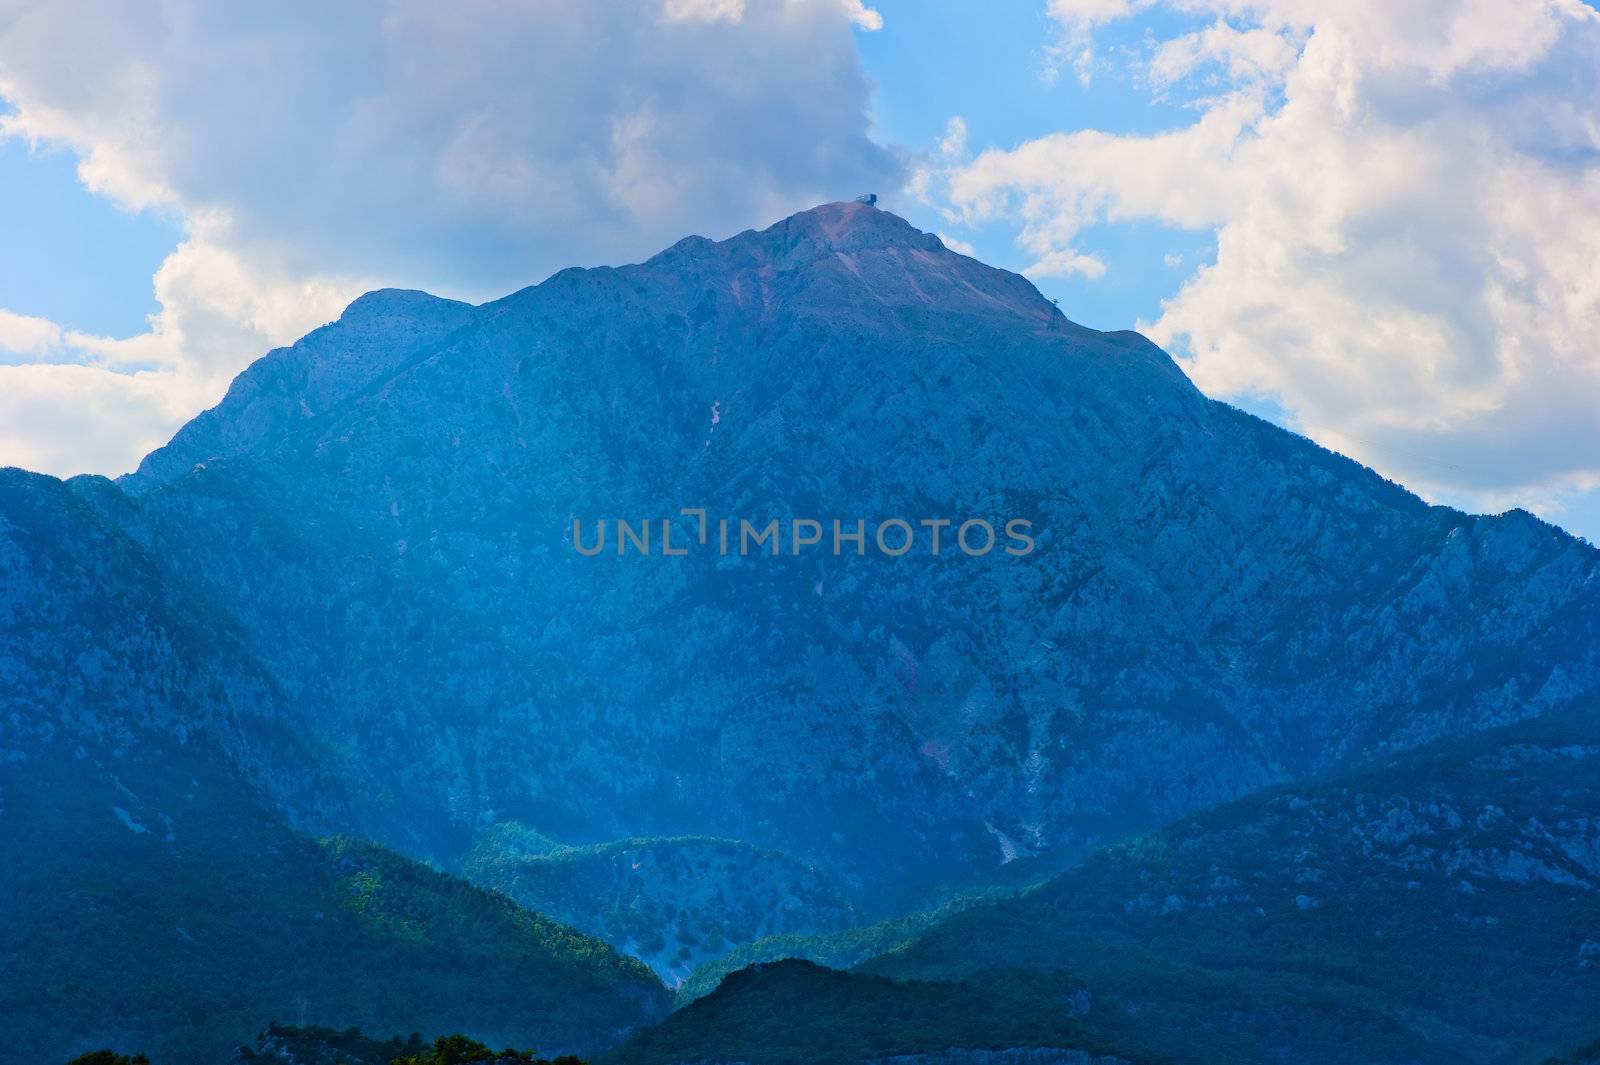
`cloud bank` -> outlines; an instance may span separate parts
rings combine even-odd
[[[1146,328],[1158,342],[1177,348],[1196,383],[1215,396],[1271,398],[1288,410],[1307,434],[1428,492],[1497,509],[1516,502],[1559,517],[1562,497],[1600,485],[1600,33],[1600,14],[1577,0],[1173,0],[1054,0],[1062,50],[1092,47],[1095,29],[1153,8],[1192,28],[1148,43],[1141,74],[1157,93],[1182,85],[1197,97],[1195,121],[1152,137],[1066,131],[966,159],[925,180],[953,224],[1009,219],[1041,274],[1093,255],[1079,244],[1088,225],[1141,220],[1217,234],[1217,261],[1194,272]]]
[[[0,2],[0,94],[16,111],[0,120],[0,134],[68,146],[81,156],[80,179],[128,208],[177,211],[187,236],[154,278],[160,310],[147,333],[131,338],[96,338],[10,312],[0,313],[0,461],[58,473],[121,472],[220,393],[247,361],[335,316],[357,293],[379,285],[407,285],[474,300],[501,295],[567,265],[633,260],[695,230],[720,236],[822,201],[899,185],[900,163],[868,135],[869,95],[852,34],[882,24],[859,0],[615,0],[567,5],[511,5],[472,0],[448,5],[402,0],[219,7],[194,0],[162,3]]]

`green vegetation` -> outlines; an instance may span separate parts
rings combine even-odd
[[[865,926],[814,935],[795,934],[770,936],[736,948],[721,957],[697,967],[678,990],[678,1003],[685,1004],[711,993],[727,975],[756,964],[787,959],[802,959],[831,969],[847,969],[867,959],[889,952],[956,913],[982,901],[984,896],[970,895],[953,899],[937,909],[916,912]]]
[[[407,1038],[393,1037],[387,1040],[373,1039],[354,1026],[340,1031],[319,1025],[295,1026],[272,1023],[257,1036],[255,1047],[241,1047],[236,1056],[236,1065],[253,1065],[256,1061],[266,1065],[389,1065],[395,1060],[424,1053],[428,1047],[417,1032]]]
[[[382,1065],[570,1065],[586,1065],[582,1060],[569,1054],[549,1059],[532,1050],[503,1049],[499,1051],[459,1033],[436,1038],[431,1044],[425,1043],[417,1032],[404,1039],[396,1037],[381,1041],[368,1036],[355,1027],[339,1031],[317,1025],[301,1027],[272,1024],[258,1036],[255,1048],[241,1048],[235,1059],[235,1065]]]
[[[1087,984],[1097,1003],[1084,1024],[1103,1039],[1197,1062],[1534,1062],[1591,1034],[1600,993],[1600,897],[1594,885],[1592,828],[1600,811],[1600,752],[1588,723],[1546,720],[1396,759],[1387,766],[1315,785],[1283,788],[1183,820],[1163,830],[1095,853],[1078,868],[1019,898],[968,909],[861,968],[897,979],[969,980],[995,990],[994,967],[1067,967]]]
[[[560,1053],[608,1046],[666,1009],[668,993],[643,965],[570,928],[524,910],[505,897],[440,873],[377,846],[343,838],[320,841],[290,830],[248,800],[232,777],[192,750],[145,748],[138,757],[98,751],[0,768],[6,827],[0,834],[0,863],[7,871],[7,908],[29,919],[0,922],[0,1025],[44,1060],[65,1060],[94,1046],[135,1046],[169,1065],[215,1065],[271,1017],[377,1031],[474,1032],[501,1044],[532,1045]]]
[[[509,1049],[495,1052],[485,1045],[458,1034],[438,1038],[429,1050],[393,1059],[392,1065],[475,1065],[480,1062],[495,1065],[586,1065],[579,1058],[565,1054],[553,1060],[538,1056],[535,1051],[520,1051]]]
[[[790,856],[738,841],[711,837],[633,838],[586,846],[561,846],[516,823],[506,822],[481,835],[462,865],[462,873],[477,883],[500,890],[527,907],[569,923],[644,960],[670,981],[684,977],[694,965],[719,957],[732,946],[775,934],[796,935],[846,926],[858,920],[836,879]]]
[[[1030,891],[818,937],[772,937],[696,972],[675,1015],[620,1048],[608,1062],[647,1065],[676,1061],[847,1062],[947,1048],[1108,1047],[1198,1065],[1249,1065],[1288,1061],[1313,1065],[1460,1065],[1523,1061],[1591,1065],[1600,1046],[1552,1057],[1592,1032],[1595,1002],[1600,1002],[1600,897],[1593,854],[1600,813],[1600,747],[1583,718],[1549,718],[1402,756],[1375,769],[1257,795],[1097,852],[1070,871]],[[743,961],[790,952],[849,966],[874,946],[883,948],[848,974],[797,961],[762,964],[723,974]]]
[[[1573,1051],[1566,1055],[1558,1058],[1547,1058],[1543,1065],[1600,1065],[1600,1038]]]
[[[491,1046],[538,1046],[547,1053],[612,1046],[604,1065],[648,1065],[701,1060],[828,1065],[949,1048],[1062,1047],[1129,1058],[1237,1065],[1288,1060],[1311,1064],[1590,1063],[1594,1003],[1600,1000],[1600,901],[1590,857],[1600,813],[1600,750],[1585,722],[1545,720],[1394,759],[1389,765],[1220,807],[1102,851],[1036,890],[818,937],[773,937],[740,953],[803,951],[845,965],[873,953],[849,973],[794,959],[743,967],[651,1029],[667,995],[640,964],[495,894],[353,839],[314,840],[282,828],[193,756],[169,751],[151,765],[101,752],[5,769],[8,833],[0,841],[15,893],[38,923],[0,925],[0,1021],[58,1061],[94,1046],[142,1046],[163,1063],[211,1065],[265,1015],[433,1034],[471,1029],[493,1040],[376,1041],[346,1028],[268,1028],[296,1065],[530,1065],[540,1058]],[[141,1065],[102,1050],[81,1065]],[[102,1017],[127,1018],[113,1032]]]
[[[714,993],[699,999],[601,1059],[604,1065],[666,1065],[677,1062],[744,1062],[753,1065],[849,1065],[890,1055],[941,1051],[950,1047],[1054,1047],[1107,1053],[1075,1018],[1084,1003],[1082,982],[1060,972],[1012,973],[1004,982],[1004,994],[993,994],[981,983],[902,982],[827,969],[798,959],[750,967],[728,976]]]

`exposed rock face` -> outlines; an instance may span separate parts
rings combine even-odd
[[[143,523],[131,500],[104,478],[81,478],[65,483],[43,475],[0,469],[0,816],[7,784],[34,767],[83,756],[89,748],[111,757],[173,762],[171,773],[188,773],[175,759],[225,765],[238,788],[272,803],[291,820],[314,825],[335,825],[349,813],[346,783],[311,723],[291,711],[278,680],[254,657],[250,633],[201,590],[181,584],[131,536]]]
[[[1161,831],[1099,851],[1080,866],[1021,898],[971,907],[864,967],[900,979],[967,980],[1003,968],[1072,969],[1094,993],[1085,1021],[1112,1043],[1193,1061],[1344,1063],[1539,1061],[1588,1037],[1600,988],[1600,774],[1600,723],[1587,714],[1549,717],[1396,757],[1372,768],[1307,786],[1288,786],[1177,822]]]
[[[214,1065],[236,1042],[275,1016],[439,1031],[465,1028],[510,1041],[540,1036],[553,1049],[606,1047],[665,1011],[668,993],[642,964],[510,901],[377,847],[349,840],[316,841],[285,824],[285,807],[316,823],[337,820],[351,808],[331,761],[222,609],[176,590],[150,556],[116,526],[139,524],[123,493],[102,479],[74,482],[0,470],[0,861],[6,892],[0,907],[0,1026],[31,1061],[63,1061],[107,1045],[142,1050],[170,1065]]]
[[[144,458],[136,472],[122,479],[123,486],[134,491],[164,483],[211,459],[238,455],[278,442],[306,422],[378,382],[439,343],[471,318],[472,306],[416,291],[390,289],[367,293],[349,306],[339,320],[311,333],[292,346],[271,352],[238,375],[223,404],[198,416],[180,430],[171,442]]]
[[[887,908],[1032,852],[1068,852],[1270,784],[1571,704],[1600,686],[1600,553],[1522,513],[1483,519],[1429,506],[1357,465],[1199,394],[1165,354],[1135,333],[1099,333],[1069,323],[1026,280],[953,253],[896,217],[861,204],[831,204],[720,243],[691,237],[637,267],[571,271],[478,309],[405,292],[365,296],[337,323],[255,364],[221,403],[147,460],[119,498],[103,481],[77,485],[105,522],[158,561],[164,597],[216,611],[271,700],[234,716],[296,735],[298,745],[241,747],[240,757],[306,820],[364,833],[451,864],[494,823],[515,820],[567,844],[649,835],[716,835],[786,852],[839,873],[867,909]],[[712,544],[680,557],[627,557],[574,551],[572,523],[670,518],[689,506],[719,517],[786,522],[781,557],[719,557]],[[1031,520],[1032,553],[971,557],[950,545],[933,558],[924,535],[906,556],[831,554],[831,522],[895,518]],[[822,521],[824,543],[791,555],[788,521]],[[330,779],[302,809],[293,797],[310,776]],[[679,518],[677,545],[695,535],[693,519]]]

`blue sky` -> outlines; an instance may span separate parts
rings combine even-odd
[[[1001,0],[974,19],[971,4],[955,0],[893,0],[875,5],[886,21],[883,31],[858,35],[861,59],[874,87],[870,114],[880,141],[914,150],[930,150],[944,135],[951,116],[964,117],[972,143],[1011,146],[1068,124],[1129,133],[1154,132],[1189,120],[1184,93],[1157,100],[1112,67],[1089,88],[1070,75],[1047,79],[1052,26],[1041,5],[1030,0]],[[77,157],[67,148],[0,139],[0,226],[9,236],[0,258],[0,306],[86,331],[119,336],[135,333],[158,308],[149,278],[183,236],[181,220],[162,210],[127,211],[88,191],[76,177]],[[1078,320],[1098,328],[1126,328],[1153,317],[1183,275],[1165,257],[1180,254],[1191,265],[1215,251],[1210,237],[1145,223],[1096,227],[1092,243],[1111,269],[1101,280],[1044,278],[1037,282]],[[1006,226],[966,235],[983,260],[1014,269],[1025,265]],[[938,214],[911,201],[896,200],[895,207],[924,229],[941,229]],[[1108,34],[1114,47],[1135,47],[1144,25]],[[1193,20],[1166,18],[1174,26]]]
[[[1069,74],[1048,80],[1050,23],[1040,5],[1029,0],[1003,0],[975,20],[971,4],[954,0],[897,0],[877,4],[886,28],[858,36],[863,64],[875,87],[870,110],[880,140],[923,151],[938,143],[951,116],[963,116],[974,144],[1012,146],[1068,123],[1126,133],[1155,132],[1191,118],[1181,98],[1157,100],[1114,70],[1087,87]],[[0,260],[0,306],[85,331],[116,336],[135,334],[158,309],[150,277],[183,237],[182,220],[159,208],[132,212],[88,191],[76,176],[78,158],[70,149],[46,144],[33,148],[16,138],[0,140],[0,230],[8,235]],[[1038,285],[1083,323],[1109,330],[1155,317],[1161,299],[1175,289],[1182,275],[1164,257],[1179,253],[1190,264],[1214,252],[1210,238],[1147,223],[1097,227],[1090,236],[1110,268],[1102,280],[1041,278]],[[1025,264],[1005,226],[967,235],[983,260],[1019,269]],[[923,228],[944,229],[934,210],[900,200],[895,206]],[[1132,46],[1134,34],[1126,30],[1112,38],[1118,46]]]
[[[96,35],[46,4],[0,34],[0,461],[58,472],[120,472],[215,397],[248,360],[326,320],[366,287],[404,284],[469,299],[491,298],[566,265],[635,260],[691,231],[719,237],[820,200],[878,190],[886,205],[989,262],[1026,273],[1074,319],[1098,328],[1140,327],[1171,350],[1203,389],[1350,454],[1437,501],[1484,511],[1522,505],[1581,534],[1600,537],[1600,273],[1592,249],[1600,244],[1600,20],[1574,0],[1487,0],[1470,8],[1444,0],[1353,0],[1318,11],[1298,0],[1009,0],[980,7],[942,0],[626,0],[525,11],[487,5],[474,16],[406,0],[357,0],[316,21],[288,6],[249,20],[182,15],[177,1],[159,17],[107,8]]]
[[[897,0],[876,5],[885,18],[883,31],[860,36],[862,59],[876,86],[872,112],[880,136],[887,142],[929,151],[943,137],[950,117],[963,117],[971,145],[1010,147],[1061,128],[1091,128],[1123,133],[1152,133],[1193,120],[1183,92],[1158,100],[1113,66],[1086,87],[1067,70],[1049,79],[1049,44],[1055,31],[1041,4],[1017,0],[1004,0],[985,9],[985,18],[974,19],[972,5],[954,0]],[[1191,265],[1215,251],[1209,235],[1187,233],[1159,225],[1132,223],[1094,228],[1087,236],[1109,269],[1102,278],[1035,278],[1038,286],[1076,320],[1099,329],[1122,329],[1157,316],[1160,300],[1175,290],[1183,275],[1165,259],[1179,254]],[[984,261],[1018,270],[1027,265],[1008,226],[998,225],[962,234]],[[933,209],[897,200],[896,207],[923,229],[949,229]],[[1146,29],[1143,24],[1115,27],[1104,44],[1109,49],[1135,47]],[[1174,26],[1192,20],[1158,16],[1150,25]]]
[[[0,139],[0,232],[6,235],[0,250],[0,306],[22,314],[47,318],[79,330],[109,335],[130,335],[144,330],[146,317],[158,311],[151,278],[182,237],[181,223],[157,209],[133,214],[90,192],[77,180],[77,157],[65,148],[43,146],[34,150],[18,139]]]
[[[1113,68],[1088,87],[1069,74],[1048,79],[1050,24],[1040,4],[1025,0],[1002,0],[974,19],[972,4],[953,0],[893,0],[875,5],[884,17],[884,30],[858,36],[862,63],[875,88],[870,107],[877,138],[888,144],[928,151],[944,136],[951,116],[963,116],[974,144],[1011,146],[1068,124],[1127,133],[1155,132],[1191,119],[1182,94],[1158,101]],[[150,277],[183,237],[182,220],[158,208],[132,212],[88,191],[77,177],[78,156],[64,146],[30,146],[16,138],[0,140],[0,230],[8,235],[0,257],[0,307],[23,314],[44,317],[70,328],[112,336],[132,335],[158,310]],[[1164,260],[1175,253],[1192,265],[1215,252],[1211,237],[1143,223],[1095,227],[1089,238],[1110,269],[1102,279],[1040,278],[1037,283],[1077,320],[1097,328],[1121,329],[1157,316],[1160,300],[1175,290],[1183,274]],[[984,261],[1020,270],[1026,263],[1005,225],[966,235]],[[899,199],[894,205],[924,229],[945,229],[934,210]],[[1134,47],[1143,25],[1108,35],[1114,47]]]

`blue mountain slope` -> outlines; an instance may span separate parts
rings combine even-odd
[[[364,297],[339,323],[257,363],[232,392],[97,507],[159,565],[172,597],[217,606],[285,702],[271,719],[301,736],[312,758],[257,757],[251,771],[280,795],[322,773],[349,802],[319,817],[450,864],[498,823],[514,821],[566,845],[648,836],[719,836],[786,853],[843,877],[862,913],[887,912],[1030,853],[1059,857],[1269,785],[1591,700],[1600,681],[1600,553],[1522,513],[1480,518],[1430,506],[1358,465],[1201,395],[1162,351],[1134,333],[1100,333],[1069,323],[1024,279],[956,254],[895,216],[858,204],[830,204],[719,243],[691,237],[639,266],[571,271],[478,309],[403,293]],[[867,519],[1029,519],[1038,546],[1027,557],[945,551],[834,556],[824,547],[778,557],[718,557],[713,544],[682,557],[652,557],[580,556],[571,523],[671,518],[686,506],[731,519]]]
[[[245,453],[280,440],[304,423],[403,365],[407,359],[436,345],[471,318],[471,306],[416,291],[391,289],[368,293],[350,305],[339,320],[315,331],[292,346],[270,352],[239,375],[222,403],[198,416],[182,428],[172,441],[145,457],[136,471],[120,480],[124,488],[136,492],[171,479],[208,460]]]
[[[272,1018],[438,1033],[467,1028],[502,1041],[558,1049],[607,1047],[665,1008],[666,991],[644,966],[569,928],[382,848],[351,840],[315,840],[285,820],[285,808],[312,823],[339,820],[350,807],[334,771],[337,753],[319,747],[226,616],[202,600],[170,593],[159,567],[107,517],[132,518],[118,492],[104,481],[69,484],[16,471],[0,471],[0,869],[5,869],[0,917],[0,1062],[58,1062],[107,1044],[149,1052],[156,1061],[185,1065],[219,1062]]]
[[[1537,1063],[1590,1037],[1600,995],[1600,734],[1593,717],[1561,714],[1399,755],[1360,771],[1307,785],[1290,785],[1182,820],[1153,833],[1098,851],[1077,868],[1026,894],[957,913],[863,966],[869,972],[901,979],[968,980],[992,989],[996,971],[1070,971],[1085,982],[1094,1004],[1080,1020],[1088,1030],[1115,1042],[1189,1062]]]

